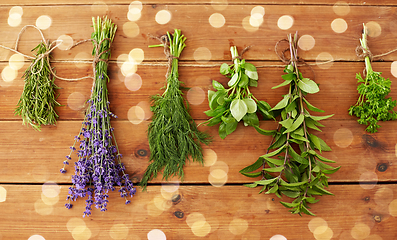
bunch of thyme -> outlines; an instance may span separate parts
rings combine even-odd
[[[259,119],[257,115],[257,111],[261,113],[264,119],[274,119],[273,114],[270,110],[271,108],[267,102],[257,100],[251,92],[250,93],[249,87],[257,87],[258,83],[258,75],[256,67],[252,64],[247,62],[239,57],[236,46],[232,46],[230,49],[234,64],[230,65],[223,63],[220,68],[220,73],[230,79],[228,82],[229,89],[225,89],[222,84],[214,80],[213,81],[213,86],[217,91],[208,90],[208,99],[210,110],[204,112],[211,118],[207,121],[203,123],[212,126],[219,124],[219,136],[223,139],[228,135],[235,131],[239,122],[243,120],[245,126],[254,126],[259,132],[270,134],[272,133],[262,129],[259,129]]]
[[[111,127],[110,121],[110,117],[117,117],[110,111],[109,107],[107,83],[109,80],[107,73],[107,61],[110,57],[110,46],[113,41],[117,27],[111,20],[106,17],[102,20],[99,16],[97,19],[93,18],[93,25],[94,31],[91,37],[94,45],[93,55],[98,59],[95,65],[95,75],[94,84],[91,97],[88,101],[89,107],[86,112],[85,118],[79,133],[75,138],[75,142],[71,149],[71,153],[67,156],[64,162],[64,166],[61,170],[62,174],[66,172],[65,167],[71,159],[71,154],[75,149],[76,142],[80,141],[80,149],[77,154],[79,158],[75,165],[75,173],[72,177],[73,186],[69,188],[69,193],[67,197],[68,203],[64,204],[69,210],[72,206],[71,201],[75,201],[79,197],[87,197],[86,204],[86,209],[83,216],[90,216],[93,204],[102,211],[107,211],[108,195],[109,190],[115,190],[115,186],[119,187],[120,196],[125,198],[125,203],[129,204],[128,196],[133,197],[136,190],[125,171],[125,167],[120,160],[122,156],[119,151],[114,134],[114,128]]]
[[[208,144],[211,142],[209,135],[198,130],[194,120],[190,115],[188,103],[183,97],[180,85],[178,70],[178,59],[182,51],[186,47],[185,42],[186,38],[181,34],[181,30],[175,29],[174,34],[167,33],[167,35],[162,37],[162,44],[153,46],[163,46],[169,62],[169,69],[166,76],[166,89],[162,95],[155,95],[151,97],[152,102],[151,109],[153,113],[153,118],[148,128],[148,140],[151,153],[150,158],[151,162],[147,168],[141,180],[140,184],[145,190],[148,182],[157,176],[159,172],[163,169],[163,179],[168,180],[169,177],[178,176],[183,180],[184,175],[183,168],[187,159],[203,163],[203,157],[201,143]]]
[[[280,198],[284,195],[295,200],[291,202],[279,202],[286,207],[291,209],[292,213],[301,215],[303,213],[310,215],[314,215],[309,209],[308,204],[317,202],[316,195],[331,195],[333,194],[323,188],[328,186],[328,176],[325,174],[331,174],[337,171],[340,167],[335,168],[325,163],[333,163],[335,162],[320,155],[323,151],[331,151],[330,147],[320,138],[309,132],[309,128],[314,130],[321,131],[318,127],[324,126],[318,122],[321,120],[326,119],[334,115],[322,116],[313,116],[308,110],[319,112],[324,112],[308,102],[306,95],[317,93],[319,90],[318,86],[313,80],[303,77],[297,66],[297,34],[293,36],[289,34],[288,39],[291,56],[290,63],[285,67],[284,71],[286,74],[282,76],[285,82],[273,88],[285,86],[289,86],[289,91],[277,105],[271,109],[274,111],[281,111],[281,119],[278,130],[274,135],[274,140],[265,155],[260,156],[256,162],[240,171],[243,175],[250,177],[257,177],[262,176],[262,179],[246,186],[252,188],[260,185],[262,188],[259,193],[274,194]],[[260,168],[259,172],[253,172]]]
[[[15,115],[20,115],[23,121],[23,125],[27,124],[33,127],[33,129],[40,131],[42,125],[55,125],[58,115],[55,108],[60,105],[56,100],[58,96],[56,96],[55,90],[60,88],[54,84],[55,77],[51,75],[49,57],[44,56],[50,49],[50,44],[42,42],[31,51],[37,50],[36,57],[25,72],[23,76],[25,83],[23,91],[16,108]]]
[[[360,40],[361,48],[365,57],[366,75],[364,80],[360,73],[356,74],[357,83],[361,83],[357,88],[359,94],[359,97],[355,105],[349,108],[349,115],[354,115],[360,119],[356,120],[361,124],[367,125],[365,130],[368,132],[373,133],[377,132],[380,127],[377,123],[380,121],[397,120],[397,113],[392,109],[397,105],[397,101],[393,101],[391,97],[387,98],[385,97],[390,93],[391,87],[391,81],[382,77],[380,72],[376,72],[372,69],[370,56],[367,44],[367,28],[364,23],[362,37]]]

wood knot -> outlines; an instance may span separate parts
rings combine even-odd
[[[369,202],[370,201],[370,197],[368,196],[367,195],[364,199],[365,202]]]
[[[174,205],[178,204],[181,200],[181,198],[182,198],[180,194],[176,194],[172,196],[171,200]]]
[[[382,217],[379,215],[374,215],[373,217],[374,221],[378,223],[382,221]]]
[[[377,170],[380,172],[385,172],[388,168],[388,164],[386,163],[381,163],[377,165]]]
[[[147,158],[149,155],[150,154],[149,147],[147,144],[142,144],[138,146],[137,146],[134,152],[134,155],[138,158]]]
[[[184,217],[184,213],[181,211],[175,211],[174,214],[176,217],[180,219]]]

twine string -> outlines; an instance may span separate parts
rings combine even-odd
[[[164,53],[167,59],[167,65],[166,63],[167,69],[165,77],[168,79],[168,77],[170,73],[172,67],[172,63],[173,59],[180,59],[170,53],[169,44],[169,40],[167,35],[162,35],[161,37],[157,37],[149,34],[150,38],[157,39],[163,45],[164,49]],[[146,64],[149,65],[150,67],[150,64]]]
[[[249,50],[252,46],[248,46],[246,47],[241,51],[240,55],[238,55],[232,58],[232,62],[233,61],[236,59],[242,60],[240,59],[242,59],[245,52]]]

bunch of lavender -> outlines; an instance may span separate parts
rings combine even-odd
[[[136,190],[125,171],[125,167],[120,160],[122,156],[119,151],[115,137],[110,122],[110,117],[118,118],[109,109],[107,82],[109,79],[107,75],[107,61],[110,57],[110,47],[116,32],[117,27],[111,21],[105,17],[103,21],[98,17],[96,21],[93,17],[93,24],[94,30],[92,37],[94,47],[93,54],[97,60],[95,67],[95,80],[91,97],[88,101],[89,106],[79,134],[75,138],[75,142],[71,149],[71,151],[64,162],[64,166],[60,171],[65,174],[65,168],[71,158],[71,154],[75,149],[76,142],[80,141],[80,149],[77,154],[79,158],[75,165],[75,173],[72,177],[73,186],[69,188],[69,193],[67,197],[68,203],[64,204],[69,210],[72,206],[71,201],[75,201],[79,197],[87,197],[86,206],[83,217],[91,215],[92,204],[102,211],[107,211],[108,195],[109,190],[115,191],[115,186],[119,186],[120,197],[125,198],[126,204],[130,203],[126,196],[134,197]]]

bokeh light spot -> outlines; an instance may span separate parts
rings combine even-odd
[[[374,21],[371,21],[365,24],[367,28],[367,32],[369,37],[375,37],[373,38],[380,36],[382,31],[380,24]]]
[[[148,240],[166,240],[166,236],[164,232],[158,229],[154,229],[150,231],[147,235]]]
[[[76,111],[81,109],[84,108],[87,98],[85,95],[79,92],[74,92],[70,94],[67,100],[67,104],[69,108]]]
[[[234,218],[229,224],[229,230],[232,234],[236,235],[240,235],[244,233],[248,228],[248,224],[247,220],[240,218]]]
[[[91,11],[97,14],[98,15],[106,15],[106,14],[108,10],[108,6],[105,2],[101,1],[96,1],[98,2],[94,2],[91,6]]]
[[[59,49],[62,50],[68,50],[73,44],[73,38],[71,36],[67,35],[61,35],[57,40],[61,42],[58,46]]]
[[[285,16],[281,16],[278,20],[277,25],[280,29],[285,30],[290,29],[293,25],[294,21],[293,17],[288,15],[283,15]]]
[[[128,90],[129,89],[131,91],[137,91],[141,88],[142,84],[142,81],[141,76],[135,73],[125,78],[124,83]]]
[[[171,19],[171,13],[167,10],[161,10],[158,12],[157,13],[155,17],[155,21],[159,24],[163,25],[168,23]]]
[[[353,141],[353,135],[352,131],[346,128],[341,128],[336,131],[335,132],[333,138],[334,142],[338,147],[343,148],[350,146]]]
[[[226,0],[211,0],[211,5],[215,10],[222,11],[226,9],[228,5],[228,1]]]
[[[43,16],[38,17],[36,21],[36,26],[42,30],[46,30],[47,29],[51,26],[52,22],[52,20],[50,16],[46,15],[41,15]]]
[[[144,111],[141,107],[137,106],[132,106],[128,111],[127,116],[128,114],[128,119],[132,124],[136,125],[141,123],[144,119],[145,115]]]
[[[189,227],[192,228],[193,224],[198,221],[206,221],[206,220],[203,214],[196,212],[194,212],[190,214],[186,217],[186,222]]]
[[[204,90],[200,87],[193,87],[188,90],[187,95],[188,102],[193,105],[200,105],[205,99],[205,94]]]
[[[216,28],[220,28],[224,26],[225,22],[225,18],[222,14],[218,13],[213,13],[209,18],[209,22],[212,27]]]
[[[215,151],[211,149],[207,148],[202,150],[204,151],[203,152],[204,166],[209,167],[215,164],[217,160],[217,155]]]
[[[17,71],[11,67],[9,66],[7,66],[2,70],[1,75],[2,79],[6,82],[10,82],[14,80],[17,77],[18,71]]]
[[[298,43],[299,48],[300,48],[305,51],[311,50],[315,45],[315,40],[313,36],[309,35],[303,35],[299,38]]]
[[[272,236],[269,240],[287,240],[287,238],[282,235],[277,234],[277,235]]]
[[[389,214],[394,217],[397,217],[397,199],[394,199],[389,205]]]
[[[127,22],[122,25],[123,32],[127,37],[132,38],[133,38],[139,35],[140,31],[140,29],[138,25],[134,22]]]
[[[129,8],[129,12],[135,13],[133,14],[140,13],[142,11],[143,7],[142,2],[138,1],[134,1],[130,3]]]
[[[337,18],[335,19],[331,22],[331,26],[332,30],[336,33],[342,33],[346,31],[348,27],[347,22],[343,19],[341,18]]]
[[[397,61],[393,61],[391,65],[391,73],[396,79],[397,77]]]
[[[134,62],[138,64],[141,63],[144,59],[144,51],[140,48],[135,48],[130,51],[128,57],[129,55],[129,61],[136,61]]]
[[[12,13],[14,14],[10,14],[7,21],[8,25],[12,27],[16,27],[20,25],[22,21],[21,15],[20,15],[16,13]]]
[[[109,233],[109,234],[111,238],[116,240],[125,239],[128,235],[129,230],[127,226],[124,224],[115,224],[110,228]]]
[[[212,54],[210,50],[208,48],[204,47],[198,47],[194,52],[193,56],[195,60],[195,61],[200,62],[207,62],[212,59]]]
[[[194,222],[191,228],[192,231],[194,235],[200,237],[204,237],[209,234],[211,230],[211,226],[210,225],[207,221],[198,221]]]
[[[333,9],[334,13],[340,16],[344,16],[348,14],[350,12],[350,8],[349,4],[343,1],[338,1],[333,5]]]
[[[24,56],[19,54],[13,54],[9,59],[9,65],[12,69],[17,70],[21,69],[24,65],[25,64],[24,60],[25,60]]]
[[[0,186],[0,202],[5,202],[6,200],[7,195],[7,191],[4,187]]]
[[[18,14],[21,18],[23,14],[23,8],[19,6],[15,6],[11,8],[9,12],[9,15],[16,14]]]
[[[351,235],[354,239],[358,240],[362,240],[366,238],[370,235],[370,227],[367,225],[363,223],[356,223],[354,227],[353,227],[351,231]]]
[[[376,173],[371,171],[367,171],[363,173],[362,173],[359,178],[359,182],[360,186],[364,189],[371,189],[375,187],[378,181],[378,177]]]
[[[45,238],[43,236],[39,235],[33,235],[29,237],[28,240],[45,240]]]
[[[328,69],[332,67],[334,58],[333,57],[330,53],[326,52],[321,52],[316,58],[316,63],[318,67],[324,69]]]
[[[244,29],[248,32],[254,32],[258,30],[260,28],[256,26],[253,26],[251,23],[252,16],[249,16],[245,17],[242,21],[242,25]]]

